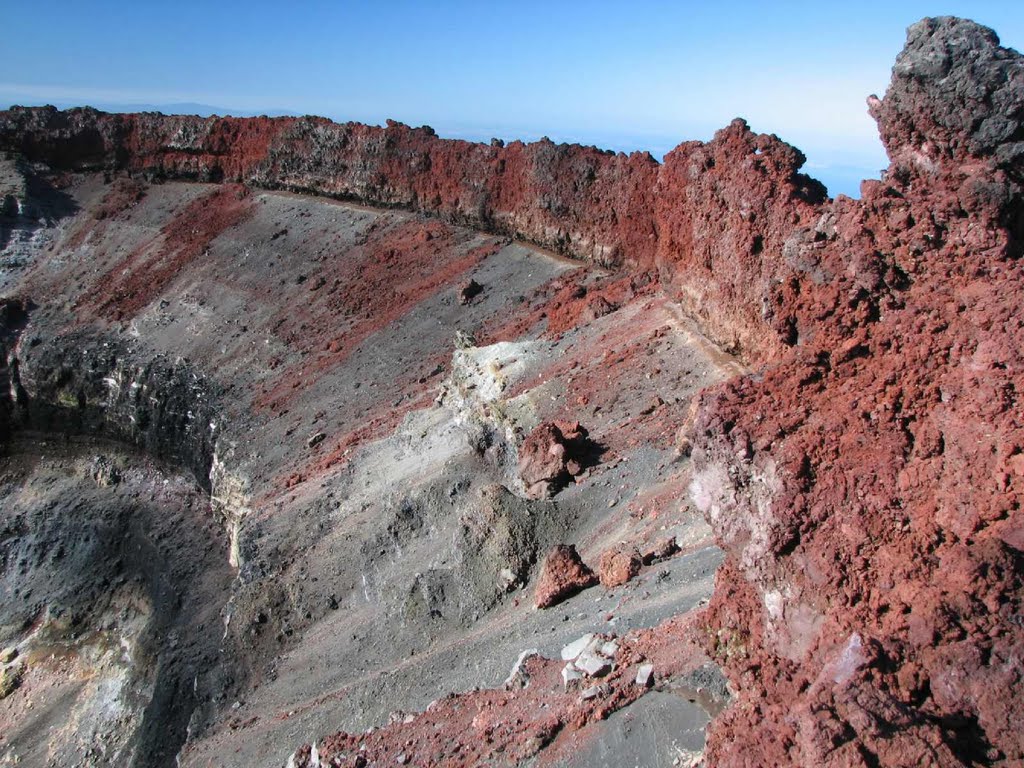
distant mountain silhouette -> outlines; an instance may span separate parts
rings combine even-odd
[[[166,114],[177,114],[196,115],[201,117],[216,116],[251,117],[260,116],[298,116],[298,113],[281,109],[253,110],[238,109],[191,102],[182,102],[158,104],[138,103],[92,102],[88,104],[64,100],[50,100],[49,103],[61,109],[65,109],[78,106],[91,106],[101,111],[117,113],[146,112],[160,112]],[[18,106],[42,106],[42,104],[31,104],[23,103]]]

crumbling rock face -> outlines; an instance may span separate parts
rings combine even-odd
[[[798,172],[806,159],[800,151],[773,136],[754,134],[743,120],[735,120],[708,143],[686,142],[667,155],[659,177],[655,203],[659,234],[656,259],[664,287],[701,326],[703,331],[729,349],[753,361],[767,361],[798,341],[789,316],[781,310],[780,288],[796,266],[785,257],[786,242],[797,227],[813,227],[821,217],[820,205],[826,198],[824,186]]]
[[[2,426],[4,438],[16,429],[104,437],[134,444],[153,456],[173,462],[191,470],[200,484],[209,490],[217,439],[224,427],[216,386],[189,366],[186,361],[151,355],[120,339],[107,338],[88,332],[72,332],[63,338],[20,337],[29,310],[24,302],[13,300],[4,303],[6,323],[4,348],[6,369],[11,384],[4,389],[3,405],[8,417]]]
[[[969,162],[971,158],[984,158],[1005,169],[1021,172],[1020,164],[1024,157],[1024,63],[1016,52],[999,46],[999,39],[992,30],[950,17],[923,19],[908,29],[908,43],[895,62],[892,87],[883,102],[873,97],[869,102],[872,114],[878,120],[880,132],[895,164],[933,171],[949,161]]]
[[[687,142],[668,155],[662,166],[647,153],[617,154],[579,145],[557,145],[546,139],[530,144],[487,145],[439,139],[429,127],[413,128],[391,121],[383,128],[351,123],[337,124],[322,118],[206,118],[145,114],[105,114],[89,108],[60,111],[48,108],[16,108],[0,113],[0,148],[64,169],[127,171],[149,177],[242,183],[273,189],[288,189],[428,212],[458,223],[510,235],[598,264],[661,271],[674,297],[701,320],[707,335],[755,359],[767,359],[793,338],[766,330],[787,323],[787,317],[773,315],[780,272],[784,266],[775,259],[794,224],[812,226],[825,188],[799,172],[805,156],[776,137],[756,134],[740,119],[718,133],[710,143]],[[597,304],[589,310],[598,315],[613,308]]]
[[[839,200],[821,210],[820,223],[789,241],[794,271],[781,285],[775,315],[789,315],[800,344],[756,377],[738,379],[704,394],[693,431],[695,476],[691,491],[728,552],[710,610],[709,649],[723,665],[741,697],[712,727],[708,758],[713,765],[906,765],[1015,764],[1024,758],[1020,721],[1024,704],[1013,692],[1021,684],[1024,463],[1019,397],[1023,367],[1019,303],[1024,277],[1014,226],[1024,206],[1017,168],[1006,165],[1020,136],[1021,57],[999,46],[993,33],[966,21],[938,18],[913,26],[884,101],[872,104],[893,163],[882,182],[865,183],[862,201]]]

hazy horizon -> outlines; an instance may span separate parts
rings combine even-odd
[[[830,193],[857,196],[861,178],[876,178],[888,162],[864,102],[869,93],[884,94],[893,61],[904,43],[906,27],[926,15],[962,15],[994,28],[1008,48],[1024,45],[1024,14],[1011,2],[868,2],[841,8],[802,3],[717,5],[643,2],[624,9],[610,3],[487,5],[453,1],[430,7],[405,2],[373,7],[352,3],[310,3],[287,15],[266,3],[210,8],[192,3],[140,8],[116,1],[83,8],[73,4],[45,19],[23,7],[8,8],[10,27],[20,33],[0,51],[0,105],[92,106],[114,112],[147,109],[234,114],[317,114],[336,120],[382,124],[388,119],[433,127],[441,137],[488,141],[491,137],[590,144],[617,151],[647,150],[658,159],[684,140],[706,140],[736,117],[744,117],[755,131],[776,134],[808,155],[805,172],[826,184]]]

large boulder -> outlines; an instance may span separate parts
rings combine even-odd
[[[589,442],[587,430],[577,422],[544,422],[536,427],[526,438],[519,454],[519,473],[527,496],[538,499],[549,498],[582,472],[587,456]]]
[[[538,608],[547,608],[556,604],[584,589],[597,583],[597,578],[592,570],[583,562],[573,545],[557,545],[548,552],[542,565],[535,593],[535,603]]]

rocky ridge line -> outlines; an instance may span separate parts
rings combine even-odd
[[[861,200],[826,201],[822,187],[798,172],[804,158],[796,149],[735,122],[706,143],[683,143],[659,165],[646,155],[623,156],[545,142],[489,146],[440,140],[426,127],[338,125],[317,118],[236,120],[16,109],[0,115],[0,147],[66,169],[122,169],[156,176],[242,182],[408,207],[530,240],[599,263],[659,271],[664,286],[711,336],[762,368],[704,393],[685,444],[691,447],[696,475],[691,491],[727,553],[708,615],[707,646],[739,692],[738,701],[716,720],[709,735],[708,760],[712,765],[1011,765],[1024,760],[1021,699],[1024,598],[1024,425],[1020,417],[1024,210],[1024,58],[999,46],[995,33],[971,22],[945,17],[914,24],[885,98],[868,100],[892,163],[881,181],[864,183]]]
[[[391,121],[383,128],[354,123],[338,124],[322,118],[205,118],[157,114],[106,114],[92,109],[16,108],[0,113],[0,147],[59,169],[125,171],[161,178],[243,183],[257,187],[298,191],[432,213],[457,223],[506,234],[597,264],[661,271],[671,292],[717,341],[762,360],[780,350],[779,334],[767,330],[762,308],[775,304],[774,296],[750,293],[776,274],[778,268],[760,255],[781,253],[785,234],[797,224],[811,224],[826,193],[821,184],[800,173],[804,155],[775,136],[756,134],[740,119],[718,132],[712,141],[682,143],[659,164],[647,153],[617,154],[579,145],[556,145],[550,141],[481,144],[438,138],[429,127],[413,128]],[[758,274],[739,273],[738,268],[757,264]]]
[[[960,19],[938,17],[911,26],[885,99],[868,99],[892,162],[881,182],[865,182],[861,201],[839,199],[825,208],[815,228],[795,231],[784,254],[802,267],[789,278],[783,303],[801,343],[764,372],[705,391],[691,435],[695,473],[692,493],[728,553],[709,609],[709,646],[740,693],[740,700],[714,723],[707,754],[710,765],[828,765],[833,766],[1018,765],[1024,756],[1021,650],[1024,644],[1024,434],[1020,398],[1024,377],[1020,299],[1024,285],[1021,139],[1024,128],[1024,60],[987,29]]]

